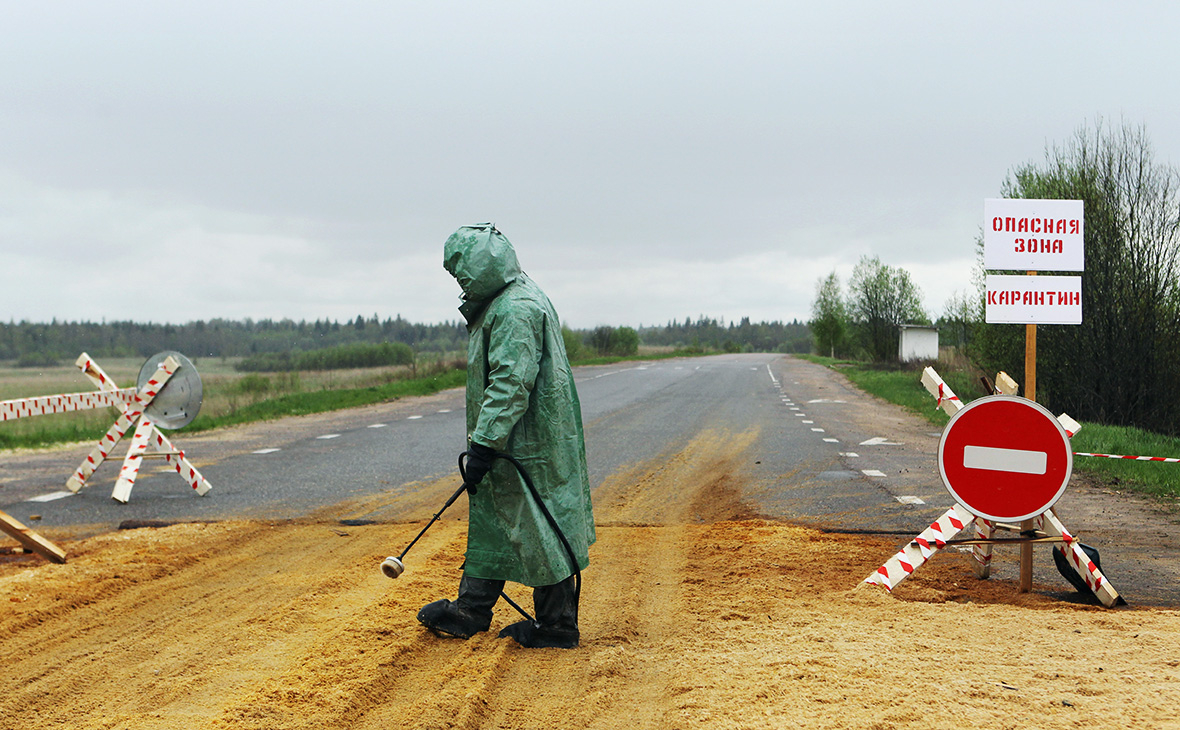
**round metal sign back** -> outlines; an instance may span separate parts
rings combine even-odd
[[[155,354],[145,362],[140,371],[137,380],[137,388],[142,390],[158,369],[170,355],[181,365],[164,385],[143,412],[162,429],[175,430],[189,424],[198,414],[202,403],[203,393],[201,381],[195,367],[187,357],[177,351],[165,351]]]
[[[1072,452],[1068,436],[1058,421],[1046,408],[1031,400],[1013,396],[991,396],[975,400],[955,414],[944,429],[938,449],[939,471],[945,486],[955,499],[975,515],[996,521],[1017,522],[1035,517],[1050,508],[1064,492],[1072,473]]]

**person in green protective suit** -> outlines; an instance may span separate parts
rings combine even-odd
[[[507,580],[534,587],[535,622],[523,621],[509,625],[500,634],[528,647],[575,647],[579,641],[577,579],[568,553],[513,465],[493,454],[506,453],[521,462],[573,551],[580,571],[589,565],[588,549],[596,538],[589,487],[580,404],[565,350],[558,316],[546,295],[520,268],[511,242],[491,224],[462,227],[446,240],[443,266],[463,288],[461,310],[469,333],[466,397],[467,445],[465,470],[470,502],[467,550],[457,601],[439,600],[422,607],[417,619],[436,634],[466,638],[489,628],[493,609]]]

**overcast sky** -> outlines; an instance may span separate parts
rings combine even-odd
[[[818,279],[835,270],[844,282],[865,254],[909,271],[934,318],[952,294],[969,290],[984,198],[997,197],[1007,174],[1097,119],[1145,126],[1160,163],[1180,164],[1180,103],[1176,44],[1180,4],[1172,2],[810,2],[404,2],[36,2],[0,0],[0,319],[185,322],[198,319],[403,317],[423,323],[457,319],[458,287],[441,267],[443,242],[459,225],[493,220],[514,244],[523,265],[572,327],[653,324],[702,314],[732,320],[807,320]]]

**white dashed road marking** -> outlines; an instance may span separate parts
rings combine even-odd
[[[53,501],[67,497],[72,496],[74,493],[67,491],[58,491],[31,498],[25,501],[32,502],[48,502]]]
[[[260,449],[252,452],[253,454],[257,454],[261,455],[273,453],[280,451],[282,449],[276,448],[263,448],[265,449]]]
[[[383,423],[379,423],[375,424],[372,424],[367,427],[372,429],[381,428],[387,427],[387,424]]]
[[[916,496],[898,496],[894,498],[900,503],[917,505],[926,504],[924,500]]]
[[[316,437],[319,440],[325,440],[339,438],[341,434],[327,434]]]

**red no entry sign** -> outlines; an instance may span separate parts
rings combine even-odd
[[[944,484],[956,500],[975,515],[996,521],[1017,522],[1039,515],[1053,505],[1065,490],[1072,472],[1072,453],[1067,435],[1055,417],[1039,403],[1013,396],[991,396],[975,400],[953,416],[943,432],[938,451],[939,469]]]

